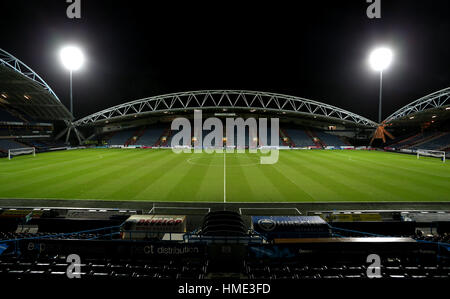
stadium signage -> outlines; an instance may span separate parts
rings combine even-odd
[[[196,246],[184,245],[172,245],[168,246],[158,245],[152,245],[154,244],[150,245],[144,246],[143,250],[144,254],[149,255],[172,256],[192,255],[198,254],[202,251],[200,247]]]
[[[261,229],[265,231],[270,231],[274,230],[277,224],[275,220],[265,218],[267,219],[262,219],[258,220],[258,224]]]
[[[122,227],[122,237],[125,239],[141,239],[145,238],[150,237],[152,233],[182,233],[186,232],[186,216],[168,215],[132,215],[127,219]]]
[[[327,236],[329,232],[328,225],[321,217],[317,216],[252,216],[252,226],[254,230],[269,237],[282,237],[286,238],[307,237],[319,237]]]
[[[176,153],[191,153],[191,147],[194,146],[194,153],[223,153],[225,148],[227,153],[241,153],[245,154],[248,147],[248,153],[258,153],[258,149],[263,154],[269,154],[260,156],[260,164],[274,164],[278,161],[279,151],[279,118],[270,118],[270,136],[271,144],[268,143],[267,118],[259,118],[258,123],[255,118],[249,118],[245,120],[242,118],[226,118],[226,122],[225,127],[226,137],[224,137],[224,126],[221,119],[214,117],[210,117],[203,122],[201,110],[194,110],[194,127],[192,131],[190,119],[180,117],[173,120],[171,126],[171,130],[178,131],[171,139],[171,144],[172,150]],[[203,137],[204,131],[210,131],[207,135]],[[247,139],[246,132],[249,132]]]
[[[128,227],[132,227],[137,230],[142,229],[146,230],[150,228],[151,229],[155,228],[156,229],[163,226],[176,228],[180,232],[186,231],[182,224],[185,224],[186,216],[164,215],[133,215],[128,218],[125,223]]]

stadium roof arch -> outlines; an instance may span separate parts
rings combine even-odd
[[[60,120],[69,121],[74,119],[72,115],[68,110],[61,102],[49,85],[35,72],[29,67],[21,61],[9,53],[0,48],[0,105],[14,109],[30,117],[35,120]]]
[[[431,115],[435,115],[445,112],[450,112],[450,87],[434,92],[418,99],[412,102],[401,108],[392,114],[383,121],[383,123],[390,124],[395,123],[406,122],[410,122],[415,119],[420,122],[421,121],[429,120]]]
[[[377,127],[377,123],[359,115],[334,106],[304,98],[281,94],[257,91],[235,90],[202,90],[200,91],[193,91],[174,93],[149,97],[133,101],[112,107],[87,116],[78,120],[73,123],[74,126],[86,126],[106,123],[112,120],[119,120],[134,116],[159,113],[178,112],[209,109],[244,110],[264,112],[285,113],[313,116],[331,119],[341,122],[369,128]]]

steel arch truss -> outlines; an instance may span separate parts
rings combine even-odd
[[[389,123],[393,121],[404,117],[409,115],[424,111],[430,109],[442,107],[450,104],[450,87],[443,89],[425,96],[403,107],[395,112],[386,119],[383,123]]]
[[[252,91],[230,90],[208,90],[204,91],[199,91],[183,92],[144,98],[109,108],[80,119],[73,124],[76,126],[92,124],[96,122],[117,118],[148,113],[157,113],[173,111],[181,111],[199,109],[242,109],[258,111],[268,111],[286,113],[295,113],[325,117],[369,127],[376,127],[377,123],[351,112],[326,104],[311,100],[293,96],[272,93]]]
[[[57,96],[46,82],[35,72],[29,67],[21,61],[9,53],[4,50],[0,48],[0,65],[7,67],[15,71],[37,83],[50,93],[52,96],[60,102],[59,98]]]

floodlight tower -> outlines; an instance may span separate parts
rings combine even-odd
[[[72,83],[73,71],[80,69],[83,64],[84,60],[84,56],[82,52],[78,47],[74,46],[67,46],[61,49],[60,56],[63,65],[70,71],[70,111],[73,116],[73,94],[72,89],[73,84]]]
[[[379,71],[380,75],[380,79],[379,100],[379,114],[378,121],[381,125],[382,119],[382,75],[384,70],[388,68],[392,61],[392,51],[388,48],[383,47],[375,49],[371,52],[369,58],[369,62],[373,70]]]

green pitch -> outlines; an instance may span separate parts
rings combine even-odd
[[[16,157],[12,160],[0,159],[0,198],[92,199],[150,201],[257,202],[322,202],[345,201],[450,201],[450,163],[444,163],[434,158],[422,158],[418,160],[413,156],[392,153],[360,151],[333,151],[311,150],[280,151],[279,162],[273,165],[260,165],[258,154],[227,154],[224,162],[224,154],[175,154],[170,150],[118,149],[87,149],[83,150],[63,151]]]

